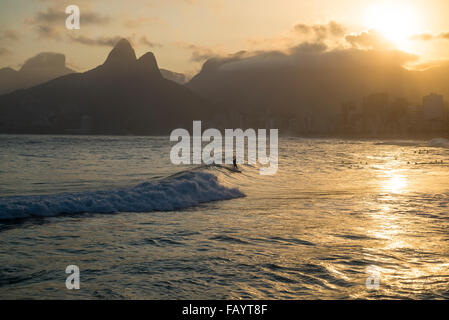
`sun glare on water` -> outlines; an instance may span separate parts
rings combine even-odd
[[[388,192],[395,193],[400,193],[404,192],[408,184],[407,181],[406,177],[403,175],[398,174],[394,172],[388,172],[386,178],[383,183],[383,189]]]
[[[399,49],[406,50],[409,37],[418,32],[418,14],[413,9],[413,8],[404,4],[380,4],[371,6],[367,9],[365,21],[366,21],[366,25],[369,29],[373,29],[380,33],[384,37],[395,45]]]

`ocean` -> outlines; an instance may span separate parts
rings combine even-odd
[[[257,166],[240,165],[241,172],[235,172],[227,166],[186,165],[176,166],[170,163],[170,137],[102,136],[0,135],[0,299],[285,299],[414,299],[449,298],[449,145],[447,140],[403,141],[279,138],[279,170],[274,176],[261,176]],[[80,290],[66,289],[66,268],[74,264],[80,269]]]

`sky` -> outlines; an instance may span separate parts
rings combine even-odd
[[[108,53],[119,38],[124,37],[130,40],[139,56],[151,50],[158,60],[159,67],[192,75],[199,71],[205,60],[210,57],[230,54],[240,51],[286,50],[304,42],[326,44],[327,50],[352,47],[363,50],[390,50],[397,49],[417,56],[415,66],[427,66],[446,62],[449,58],[449,0],[398,0],[394,1],[372,0],[171,0],[1,0],[0,5],[0,67],[11,67],[17,69],[27,59],[41,52],[59,52],[65,54],[68,66],[78,71],[85,71],[103,63]],[[78,5],[81,12],[81,30],[68,30],[65,26],[65,8],[69,5]]]

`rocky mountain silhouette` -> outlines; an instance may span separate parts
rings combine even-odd
[[[187,78],[185,74],[171,71],[169,70],[164,69],[160,69],[160,71],[163,77],[169,80],[171,80],[180,84],[186,84],[187,80]]]
[[[137,59],[134,49],[127,40],[122,39],[114,47],[103,64],[84,73],[73,73],[34,87],[0,96],[0,132],[7,133],[80,133],[103,134],[166,134],[179,127],[190,128],[194,119],[206,120],[210,115],[209,103],[188,88],[162,77],[155,56],[150,51]]]
[[[4,68],[0,69],[0,94],[11,92],[18,89],[22,89],[31,87],[48,81],[67,74],[73,73],[74,71],[66,67],[64,54],[48,52],[42,52],[26,61],[18,71],[11,68]]]

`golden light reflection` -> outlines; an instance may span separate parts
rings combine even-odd
[[[406,247],[408,245],[404,241],[400,236],[403,231],[401,227],[396,214],[387,206],[383,206],[379,212],[373,213],[371,215],[373,228],[368,230],[369,235],[377,239],[381,239],[387,241],[383,244],[385,249],[390,249]]]
[[[428,253],[433,252],[432,244],[424,239],[415,237],[419,230],[413,228],[424,226],[416,223],[412,217],[401,213],[400,200],[402,196],[398,195],[408,189],[410,181],[405,173],[399,170],[386,170],[382,176],[381,187],[389,195],[382,195],[382,202],[373,203],[372,207],[377,209],[369,213],[370,220],[368,232],[369,236],[380,240],[377,248],[367,247],[365,251],[367,259],[376,261],[369,268],[378,272],[380,279],[380,288],[384,294],[398,295],[398,292],[412,292],[416,294],[431,294],[447,290],[447,268],[449,263],[440,257],[433,257]],[[403,259],[402,264],[397,264],[398,259]]]
[[[398,174],[394,172],[388,172],[387,175],[387,179],[383,181],[383,186],[382,186],[384,191],[392,193],[401,193],[405,191],[408,184],[407,179],[404,175]]]

